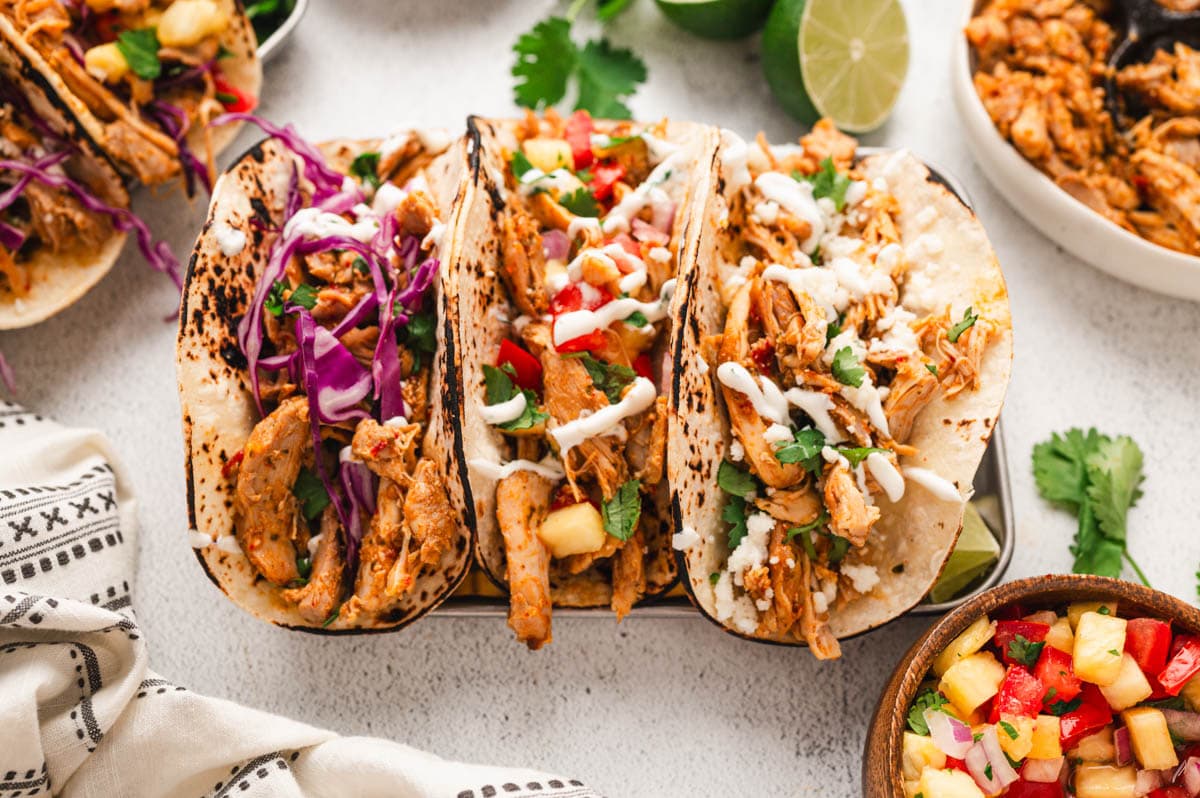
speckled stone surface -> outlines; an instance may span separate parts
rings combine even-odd
[[[173,364],[174,327],[160,320],[175,302],[170,284],[147,270],[131,249],[113,273],[75,307],[36,329],[0,335],[0,347],[16,369],[24,403],[69,424],[97,426],[109,435],[131,471],[141,503],[141,563],[136,596],[157,671],[194,689],[349,733],[388,736],[453,758],[524,764],[586,779],[613,796],[754,795],[858,795],[861,746],[877,693],[896,660],[929,621],[908,619],[847,644],[842,661],[819,665],[804,652],[737,642],[703,621],[559,619],[551,647],[533,654],[516,645],[501,620],[429,618],[401,635],[326,639],[264,627],[233,607],[207,582],[187,546],[180,428]],[[1010,576],[1068,569],[1072,520],[1037,499],[1028,466],[1030,447],[1053,431],[1079,424],[1133,435],[1146,453],[1146,496],[1131,516],[1132,550],[1157,587],[1193,599],[1200,541],[1194,532],[1200,494],[1196,473],[1200,389],[1200,307],[1156,296],[1118,282],[1069,257],[1023,222],[985,182],[958,135],[950,94],[950,42],[959,18],[958,2],[908,0],[913,66],[892,122],[865,141],[909,147],[955,173],[968,187],[1002,260],[1012,293],[1017,363],[1005,414],[1019,543]],[[461,126],[467,112],[510,113],[509,47],[515,36],[555,6],[547,2],[316,0],[293,42],[268,69],[264,115],[296,123],[310,137],[382,134],[399,125]],[[633,105],[638,115],[687,117],[787,141],[801,132],[772,102],[760,75],[757,38],[725,45],[705,42],[673,29],[648,0],[641,0],[613,26],[612,38],[644,54],[651,78]],[[185,254],[203,217],[203,205],[142,191],[136,201],[156,229]]]

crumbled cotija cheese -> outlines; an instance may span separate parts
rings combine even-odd
[[[861,594],[869,593],[880,581],[876,568],[869,565],[843,564],[841,568],[841,573],[849,578],[855,591]]]

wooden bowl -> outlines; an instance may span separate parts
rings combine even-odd
[[[902,736],[905,729],[907,711],[936,656],[956,637],[981,615],[990,614],[1008,604],[1021,603],[1032,609],[1056,608],[1075,601],[1118,601],[1121,616],[1142,615],[1171,621],[1177,628],[1200,635],[1200,610],[1172,596],[1137,584],[1109,578],[1087,575],[1046,575],[1006,583],[973,597],[941,619],[919,638],[903,657],[885,687],[870,725],[863,757],[863,795],[867,798],[904,798],[902,778]]]

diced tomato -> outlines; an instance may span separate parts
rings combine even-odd
[[[582,309],[594,310],[612,301],[613,297],[605,289],[592,287],[588,292],[590,296],[586,299],[583,291],[578,283],[568,283],[555,294],[550,304],[550,311],[553,316]]]
[[[1047,783],[1031,782],[1019,780],[1009,785],[1006,795],[1007,798],[1064,798],[1063,786],[1059,782]]]
[[[647,379],[653,380],[652,366],[649,354],[644,353],[637,356],[632,363],[632,367],[638,375]]]
[[[1024,717],[1036,717],[1041,710],[1046,689],[1038,679],[1027,669],[1020,665],[1013,665],[1008,668],[992,706],[989,719],[994,723],[999,721],[1001,715],[1014,715]]]
[[[612,196],[613,187],[625,174],[625,167],[619,163],[611,160],[606,160],[595,165],[592,171],[593,178],[590,184],[593,194],[597,200],[602,201],[606,200]]]
[[[1200,638],[1189,635],[1177,635],[1171,647],[1171,656],[1165,667],[1157,675],[1157,679],[1166,693],[1172,696],[1177,695],[1185,684],[1200,671]]]
[[[108,11],[94,16],[92,25],[97,37],[101,43],[108,43],[116,40],[119,33],[123,28],[118,14],[114,11]]]
[[[1044,703],[1047,708],[1059,701],[1069,701],[1078,696],[1082,688],[1082,681],[1074,674],[1072,656],[1050,646],[1045,646],[1033,673],[1042,684],[1047,695],[1053,689],[1053,694],[1048,697],[1044,696]]]
[[[581,352],[594,352],[603,349],[607,343],[607,338],[603,330],[596,330],[590,333],[573,338],[555,346],[555,351],[566,354]]]
[[[516,374],[512,381],[521,388],[536,391],[541,390],[542,368],[537,358],[508,339],[502,339],[496,363],[497,367],[508,363]]]
[[[593,120],[587,110],[578,110],[571,115],[566,122],[565,135],[567,141],[571,148],[575,170],[584,169],[592,164],[594,157],[591,142],[591,134],[594,128]]]
[[[1080,694],[1082,701],[1079,708],[1060,717],[1060,741],[1064,752],[1072,749],[1081,739],[1095,733],[1112,721],[1112,712],[1106,700],[1094,684],[1085,684]]]
[[[994,638],[994,643],[998,648],[1004,661],[1009,664],[1025,664],[1009,656],[1010,645],[1018,635],[1031,643],[1044,642],[1050,628],[1048,624],[1018,620],[1003,620],[997,622]]]
[[[258,103],[257,98],[228,83],[221,76],[214,75],[214,85],[218,99],[227,111],[236,113],[249,112],[255,109]]]
[[[1125,651],[1130,654],[1144,673],[1156,674],[1165,667],[1171,646],[1171,630],[1169,622],[1148,618],[1135,618],[1128,621],[1126,627]]]
[[[626,252],[635,257],[641,258],[641,250],[637,241],[632,238],[628,233],[619,233],[611,238],[611,243],[619,244]]]
[[[1147,794],[1147,798],[1189,798],[1189,794],[1183,787],[1175,786],[1156,789]]]
[[[958,770],[969,773],[964,760],[958,759],[947,755],[945,769],[951,769]]]
[[[775,355],[775,348],[772,338],[765,337],[757,340],[751,345],[749,354],[759,371],[767,374],[771,374],[774,363]]]

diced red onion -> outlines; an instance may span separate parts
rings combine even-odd
[[[1200,713],[1179,710],[1163,709],[1163,714],[1170,732],[1181,739],[1188,742],[1195,742],[1200,741]]]
[[[1020,777],[1026,781],[1041,783],[1057,783],[1065,762],[1064,756],[1052,759],[1026,759],[1020,772]]]
[[[1117,766],[1124,766],[1133,762],[1133,755],[1128,727],[1123,726],[1116,729],[1113,736],[1116,762]]]
[[[1169,770],[1164,776],[1164,771],[1152,770],[1137,770],[1136,777],[1135,793],[1139,798],[1148,794],[1154,790],[1168,785]]]
[[[1053,625],[1057,620],[1057,615],[1052,611],[1045,610],[1030,614],[1023,619],[1027,622],[1038,623],[1044,623],[1048,625]]]
[[[650,205],[652,214],[651,223],[653,227],[664,233],[669,234],[672,228],[676,209],[676,204],[669,200],[661,201],[652,198]]]
[[[968,772],[979,786],[986,794],[991,795],[998,793],[1002,789],[997,783],[993,769],[991,778],[987,774],[990,763],[986,752],[981,743],[975,743],[964,758],[964,763]]]
[[[982,733],[982,737],[976,745],[982,747],[988,762],[992,768],[992,782],[998,789],[988,792],[997,792],[1018,779],[1018,774],[1009,763],[1000,745],[995,726],[988,726]]]
[[[655,227],[637,218],[632,221],[632,236],[635,240],[652,245],[665,246],[669,245],[670,239],[668,233]]]
[[[973,736],[969,726],[956,718],[938,710],[928,709],[922,713],[934,743],[945,755],[958,759],[964,758],[967,752],[973,746]]]
[[[1175,777],[1176,782],[1181,780],[1190,797],[1195,798],[1200,795],[1200,758],[1194,757],[1189,757],[1184,761]]]
[[[543,255],[548,260],[564,260],[568,257],[570,248],[570,242],[566,234],[559,230],[550,230],[542,234]]]

